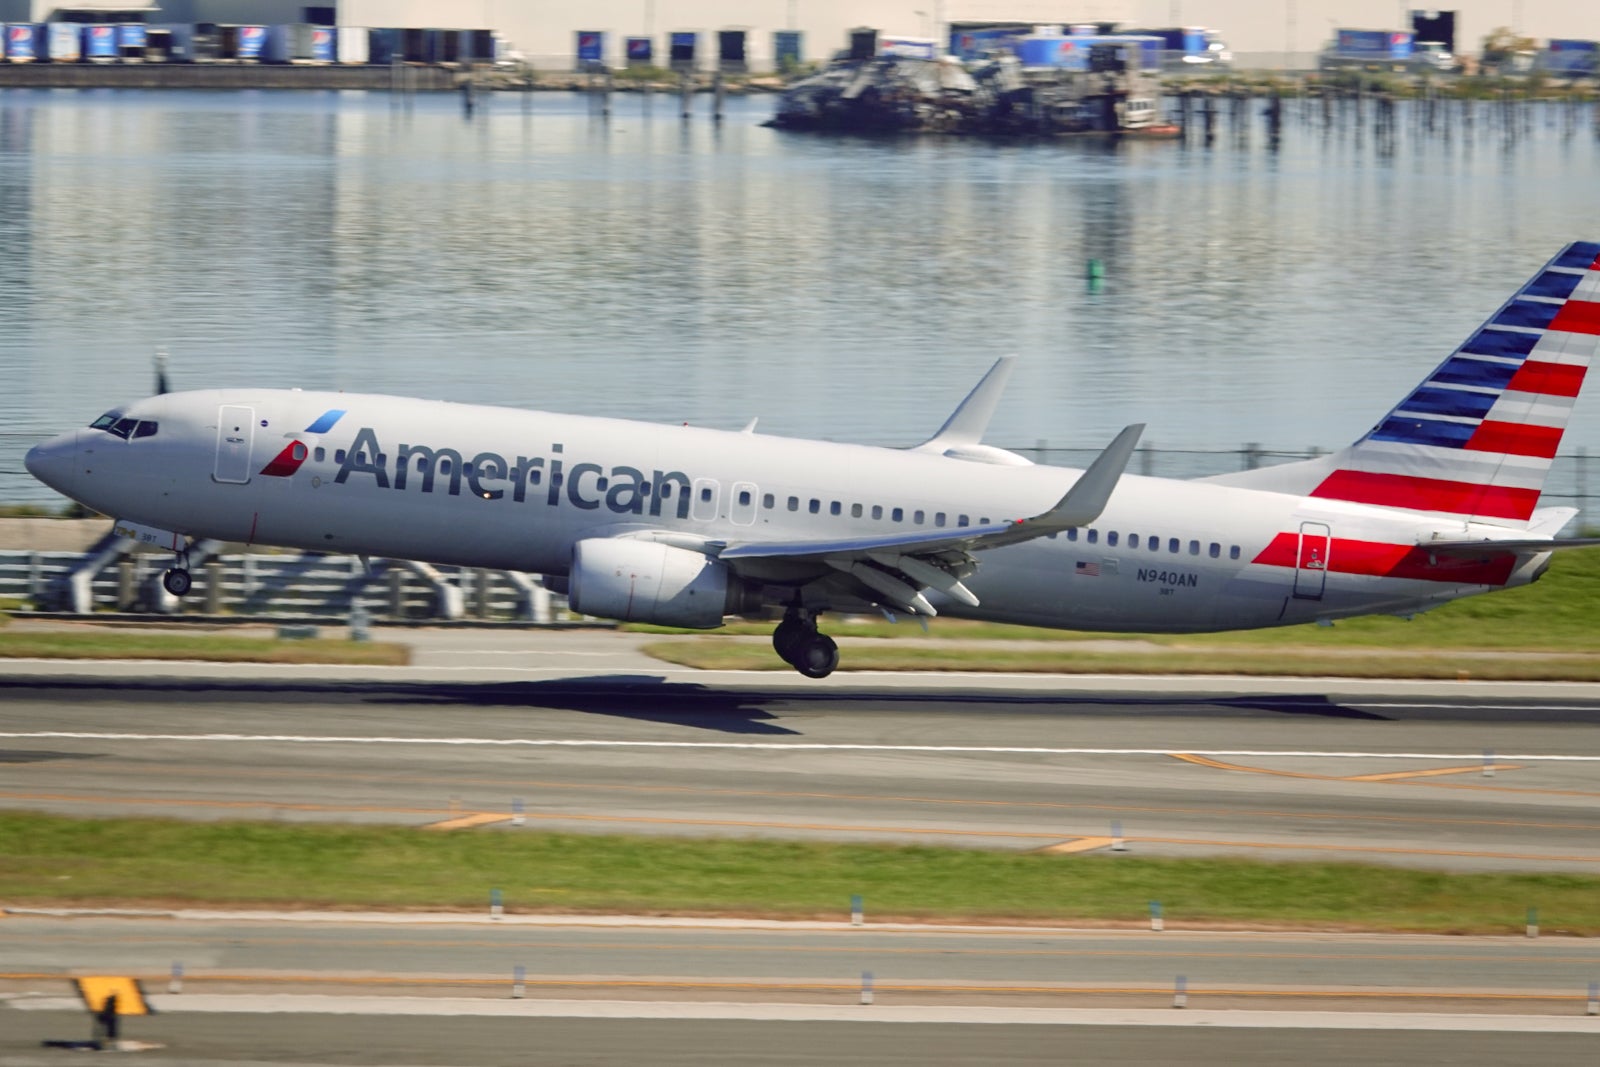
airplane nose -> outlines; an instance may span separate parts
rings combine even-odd
[[[79,433],[74,431],[58,436],[33,447],[26,454],[24,459],[25,467],[32,476],[52,488],[65,493],[75,465],[78,446]]]

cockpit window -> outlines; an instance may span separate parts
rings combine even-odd
[[[121,414],[113,411],[102,415],[91,423],[90,428],[102,430],[108,430],[121,418]]]
[[[133,438],[142,438],[154,436],[158,430],[158,423],[153,421],[141,420],[137,424],[132,434]]]
[[[129,438],[137,424],[138,420],[130,418],[121,418],[107,430],[114,435],[125,439]]]

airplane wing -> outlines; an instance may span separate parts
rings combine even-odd
[[[1122,430],[1053,507],[1036,515],[1004,523],[942,530],[922,530],[834,540],[729,541],[711,551],[737,568],[738,561],[781,560],[819,562],[854,578],[871,592],[866,598],[916,614],[938,614],[921,593],[930,587],[975,607],[978,599],[959,581],[977,568],[973,553],[1029,540],[1093,522],[1104,510],[1133,453],[1145,425],[1136,423]]]

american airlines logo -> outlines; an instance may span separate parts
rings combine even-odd
[[[603,509],[621,515],[662,515],[663,502],[676,497],[676,516],[681,519],[689,518],[691,479],[684,472],[655,470],[649,474],[628,465],[605,466],[590,462],[567,463],[562,443],[551,443],[548,456],[518,456],[513,460],[494,452],[479,452],[468,459],[456,448],[401,443],[392,454],[385,451],[372,427],[362,427],[344,453],[333,482],[346,485],[351,479],[370,478],[377,489],[428,494],[438,491],[455,497],[465,491],[484,500],[510,499],[519,503],[542,496],[548,506],[568,505],[588,512]],[[294,458],[295,441],[269,467],[283,460],[297,470],[304,457]]]

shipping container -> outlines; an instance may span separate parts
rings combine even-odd
[[[1540,56],[1539,65],[1542,69],[1555,73],[1572,76],[1600,75],[1600,43],[1590,40],[1564,39],[1551,39],[1546,50]]]
[[[719,70],[726,73],[744,73],[748,71],[747,50],[746,51],[747,31],[740,29],[718,31]]]
[[[306,24],[279,24],[266,27],[264,46],[259,54],[262,62],[277,64],[308,62],[312,59],[312,41],[314,27]]]
[[[652,37],[625,37],[625,54],[627,67],[651,67],[654,61]]]
[[[115,27],[108,24],[83,26],[81,48],[83,58],[90,62],[111,63],[117,60],[117,45]]]
[[[30,23],[9,23],[4,25],[4,52],[7,61],[17,63],[33,62],[40,57],[38,43],[40,39],[37,25]]]
[[[70,23],[48,23],[46,27],[47,57],[50,62],[79,62],[82,57],[82,45],[79,25]]]
[[[336,61],[345,65],[366,65],[371,58],[371,32],[364,28],[344,26],[336,28]]]
[[[1337,29],[1332,40],[1319,56],[1319,66],[1323,69],[1354,67],[1404,69],[1410,67],[1415,37],[1408,31]]]
[[[117,25],[117,53],[122,62],[139,62],[144,59],[148,42],[146,28],[143,23],[123,23]]]

